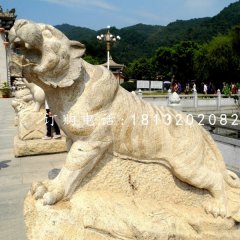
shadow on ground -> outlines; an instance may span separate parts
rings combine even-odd
[[[6,161],[1,161],[0,164],[0,171],[2,168],[6,168],[10,166],[9,165],[8,163],[12,161],[10,160],[4,160]]]
[[[55,168],[51,170],[48,172],[48,178],[51,180],[55,178],[56,178],[59,173],[61,169]]]

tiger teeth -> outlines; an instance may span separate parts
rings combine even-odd
[[[25,47],[28,49],[30,49],[30,45],[27,43],[25,43]]]

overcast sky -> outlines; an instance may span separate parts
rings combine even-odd
[[[90,29],[98,30],[104,28],[108,25],[115,26],[118,28],[129,26],[140,23],[155,25],[166,25],[169,23],[178,19],[183,20],[202,17],[211,17],[220,12],[223,8],[228,6],[230,3],[237,2],[237,0],[0,0],[0,4],[4,10],[14,8],[16,8],[18,18],[30,19],[36,22],[41,22],[55,25],[65,23],[78,26],[92,28]]]

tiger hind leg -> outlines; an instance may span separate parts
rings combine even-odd
[[[187,183],[197,188],[205,189],[209,191],[213,197],[212,201],[205,203],[204,206],[207,213],[211,213],[215,217],[221,216],[223,218],[227,216],[227,200],[223,176],[220,172],[215,172],[211,170],[204,166],[191,166],[187,165],[189,166],[173,167],[173,172],[176,177],[182,181]]]

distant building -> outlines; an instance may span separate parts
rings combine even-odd
[[[124,64],[119,64],[113,61],[112,57],[110,56],[109,60],[109,64],[110,70],[114,75],[116,79],[119,83],[120,84],[124,82],[123,70],[125,66]],[[105,66],[107,69],[107,62],[101,65]]]
[[[10,82],[10,76],[8,66],[8,41],[8,32],[14,24],[16,18],[15,9],[13,9],[9,11],[7,9],[4,13],[2,8],[0,5],[0,85],[4,82]]]

